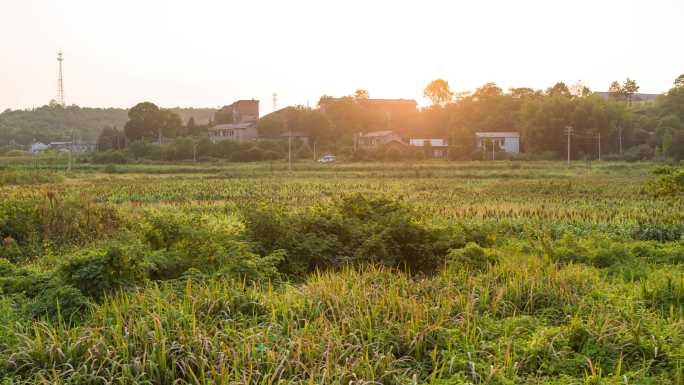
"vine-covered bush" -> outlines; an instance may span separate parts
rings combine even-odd
[[[361,264],[366,263],[405,268],[414,272],[431,272],[441,266],[449,249],[464,246],[464,235],[455,229],[426,224],[419,221],[415,212],[398,200],[383,196],[369,196],[354,194],[342,198],[327,206],[318,206],[298,213],[287,213],[282,209],[263,206],[243,210],[247,238],[256,245],[257,250],[262,253],[269,253],[283,249],[287,254],[280,267],[283,272],[290,275],[299,276],[317,269],[338,268],[347,263]]]

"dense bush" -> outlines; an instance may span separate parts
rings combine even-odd
[[[30,318],[39,318],[46,317],[53,320],[76,321],[84,318],[84,312],[89,305],[88,299],[77,289],[71,286],[60,284],[60,285],[43,290],[39,295],[25,305],[24,310]]]
[[[94,202],[86,196],[70,197],[64,200],[55,193],[49,190],[44,197],[33,195],[20,200],[12,200],[0,201],[0,258],[7,258],[13,261],[29,258],[37,255],[48,245],[59,247],[82,244],[98,239],[106,238],[117,230],[120,225],[120,219],[117,210],[111,205]]]
[[[63,282],[76,288],[86,295],[96,298],[100,298],[105,294],[122,288],[129,287],[139,284],[146,278],[145,266],[137,248],[133,247],[125,247],[121,245],[112,245],[106,248],[92,248],[83,250],[59,268],[59,275]]]
[[[21,295],[31,298],[36,296],[51,286],[51,275],[46,273],[38,272],[16,266],[5,259],[0,259],[0,294]]]
[[[483,248],[479,245],[473,242],[469,242],[463,248],[453,249],[450,250],[447,256],[447,261],[451,268],[463,268],[478,271],[484,270],[491,265],[498,264],[499,256],[491,251]]]
[[[678,194],[684,194],[684,167],[662,167],[654,169],[654,174],[658,175],[657,178],[649,182],[646,189],[652,194],[659,197],[680,195]]]
[[[463,238],[452,229],[423,224],[418,221],[415,213],[399,201],[386,197],[368,197],[361,194],[355,194],[338,199],[333,205],[323,207],[319,206],[299,213],[286,213],[282,210],[266,207],[243,209],[247,236],[261,253],[270,253],[281,249],[287,253],[280,270],[288,274],[298,276],[316,269],[338,268],[346,263],[370,263],[403,268],[416,272],[432,272],[441,265],[449,248],[463,246]]]
[[[280,251],[265,253],[263,257],[253,252],[251,246],[239,238],[236,230],[223,221],[218,221],[216,217],[195,215],[183,215],[166,211],[149,212],[140,230],[144,237],[148,254],[146,258],[149,277],[156,280],[176,279],[192,268],[207,273],[219,273],[254,281],[259,281],[278,278],[277,267],[283,257]]]
[[[594,237],[583,239],[579,239],[569,234],[567,234],[551,244],[544,244],[546,254],[553,260],[562,263],[581,263],[593,265],[597,267],[608,267],[618,263],[625,263],[629,262],[633,259],[633,255],[626,245],[620,242],[616,242],[604,237]]]
[[[96,152],[92,154],[92,162],[98,164],[123,164],[127,163],[128,159],[124,151],[118,150],[106,150],[108,151]]]

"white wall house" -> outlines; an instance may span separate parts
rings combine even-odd
[[[517,132],[475,132],[478,149],[486,147],[491,150],[491,142],[498,144],[499,148],[505,152],[510,153],[520,153],[520,134]]]
[[[249,122],[245,123],[222,124],[209,128],[208,132],[210,140],[214,142],[225,140],[230,140],[238,142],[244,142],[253,140],[257,138],[256,122]]]
[[[447,140],[443,139],[427,139],[413,138],[409,140],[409,145],[417,147],[424,147],[431,146],[431,152],[430,156],[434,158],[446,158],[448,155],[448,144]]]
[[[35,142],[30,145],[29,151],[31,154],[35,154],[39,153],[48,149],[49,147],[48,145],[41,142]]]

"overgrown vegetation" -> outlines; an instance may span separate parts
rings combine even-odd
[[[83,173],[38,184],[24,183],[0,186],[0,378],[9,383],[45,383],[262,384],[266,383],[391,384],[633,384],[682,384],[684,380],[684,205],[679,194],[656,197],[649,191],[650,165],[605,164],[589,171],[585,166],[561,170],[556,163],[455,163],[396,164],[358,164],[330,167],[310,165],[287,174],[267,163],[205,169],[165,165],[117,165],[117,174]]]

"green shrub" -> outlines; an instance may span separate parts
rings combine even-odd
[[[277,267],[284,257],[284,253],[280,251],[265,252],[263,257],[253,251],[252,245],[239,239],[228,224],[216,221],[212,216],[193,215],[181,215],[177,213],[164,211],[150,211],[143,225],[143,233],[147,246],[139,247],[147,253],[146,258],[150,278],[157,280],[176,279],[191,269],[198,269],[205,273],[215,273],[255,281],[260,281],[277,278],[278,274]]]
[[[120,150],[106,150],[108,151],[96,152],[92,154],[92,162],[98,164],[124,164],[128,162],[128,158],[124,152]]]
[[[117,245],[113,245],[104,249],[100,248],[91,248],[85,250],[59,267],[59,275],[66,284],[71,285],[90,297],[101,298],[104,294],[141,283],[146,277],[146,271],[139,254],[134,247],[124,247]]]
[[[490,251],[483,248],[477,244],[469,241],[463,248],[449,250],[447,257],[447,261],[450,266],[457,268],[465,267],[465,268],[473,270],[484,270],[489,266],[498,263],[499,259],[498,255]]]
[[[52,283],[52,278],[50,274],[46,273],[40,273],[21,268],[16,268],[12,273],[0,276],[0,294],[16,294],[23,295],[27,297],[34,297],[38,295],[43,291],[50,287]]]
[[[613,241],[607,238],[597,236],[583,239],[579,239],[570,234],[565,234],[562,238],[546,246],[546,252],[552,260],[562,263],[582,263],[592,265],[601,268],[609,267],[619,263],[628,263],[633,260],[633,255],[630,249],[620,242]]]
[[[81,319],[84,317],[83,311],[88,307],[89,301],[79,290],[71,286],[65,285],[60,285],[55,287],[51,287],[43,291],[31,301],[26,304],[24,308],[25,312],[32,318],[39,318],[46,317],[53,320],[57,319],[73,321]]]
[[[672,196],[684,194],[684,168],[680,167],[661,167],[654,170],[654,174],[659,175],[656,179],[649,181],[646,186],[646,190],[656,197]]]
[[[287,255],[280,267],[282,272],[290,275],[299,276],[317,269],[338,268],[347,263],[366,263],[405,268],[415,272],[430,272],[441,266],[448,249],[462,245],[462,234],[450,228],[426,225],[419,222],[415,214],[398,200],[380,196],[367,197],[360,193],[341,198],[329,206],[320,206],[296,213],[286,213],[282,209],[267,207],[247,208],[243,209],[247,238],[253,242],[258,253],[265,254],[284,249]]]
[[[79,196],[62,199],[54,192],[48,191],[45,197],[32,195],[18,199],[8,199],[0,202],[0,258],[7,258],[14,262],[23,261],[41,254],[47,245],[62,247],[84,244],[91,241],[106,238],[119,229],[120,221],[118,212],[114,206],[95,202],[86,196]]]

